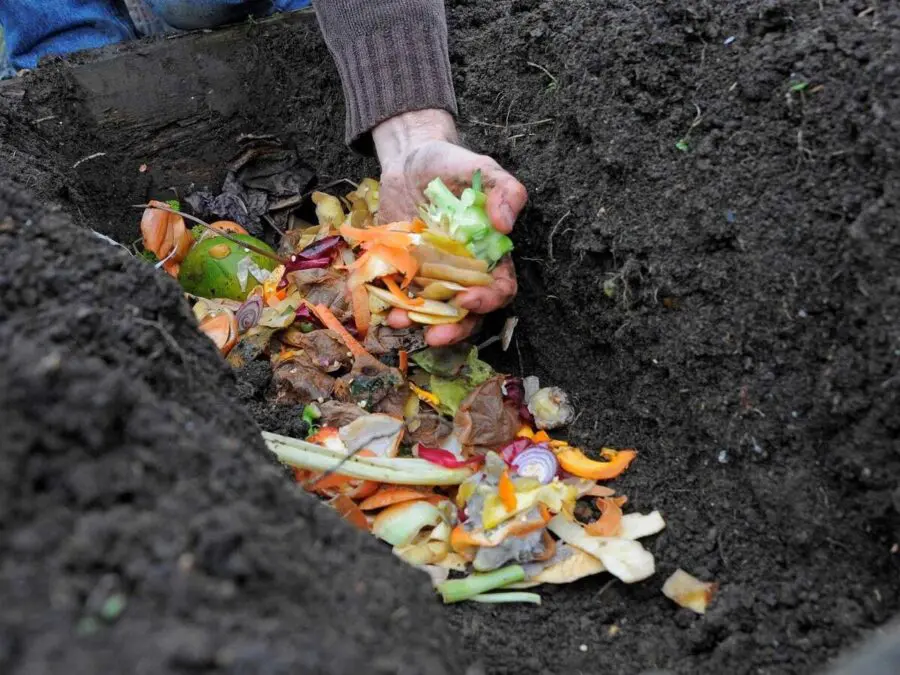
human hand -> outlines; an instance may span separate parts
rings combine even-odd
[[[424,110],[401,114],[382,123],[373,130],[373,139],[382,169],[380,195],[380,218],[388,222],[413,218],[418,214],[417,207],[422,200],[424,188],[437,176],[456,194],[470,184],[472,173],[481,169],[484,188],[487,194],[487,213],[495,228],[506,234],[512,231],[515,220],[527,201],[527,193],[524,186],[489,157],[474,153],[456,144],[457,138],[456,129],[451,115],[441,110]],[[433,346],[450,344],[465,339],[476,327],[479,315],[488,313],[509,304],[518,290],[512,259],[507,256],[493,269],[494,283],[490,286],[471,289],[457,296],[459,306],[470,311],[470,315],[458,323],[428,327],[425,341]],[[388,315],[387,323],[394,328],[408,327],[411,323],[404,310],[395,309]]]

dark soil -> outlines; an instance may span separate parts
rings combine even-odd
[[[581,411],[571,435],[584,445],[636,446],[641,456],[619,485],[639,510],[661,509],[670,527],[651,544],[660,571],[652,581],[628,587],[597,578],[545,592],[542,608],[460,606],[441,610],[490,673],[634,673],[657,667],[681,673],[811,673],[900,609],[900,282],[900,11],[891,3],[835,2],[560,2],[451,2],[451,51],[466,141],[512,168],[529,189],[532,203],[517,229],[519,345],[524,370],[576,393]],[[4,269],[2,343],[4,369],[18,379],[3,407],[24,418],[11,456],[26,467],[4,472],[2,584],[18,581],[27,611],[0,614],[15,638],[3,642],[22,672],[42,670],[41,659],[103,667],[105,658],[152,659],[163,669],[167,629],[180,638],[186,624],[203,627],[217,659],[228,635],[263,664],[302,663],[303,639],[348,623],[344,657],[358,660],[378,643],[422,673],[429,647],[447,649],[420,587],[408,591],[395,564],[281,483],[231,400],[231,381],[190,326],[173,287],[80,235],[86,253],[63,256],[62,242],[42,229],[4,237],[34,258],[28,282]],[[213,183],[239,132],[287,133],[324,181],[374,170],[340,150],[340,91],[320,41],[307,24],[275,22],[208,37],[198,59],[189,38],[123,49],[79,68],[53,64],[31,80],[0,129],[0,139],[32,157],[1,171],[70,210],[76,219],[127,240],[137,229],[127,204],[191,183]],[[208,547],[202,577],[232,583],[225,599],[212,581],[186,601],[172,599],[178,556],[208,530],[201,512],[240,517],[244,558],[229,568],[229,548]],[[85,642],[72,634],[93,590],[107,574],[118,574],[131,599],[120,621]],[[677,566],[722,585],[705,618],[680,610],[658,593],[663,579]],[[289,415],[261,403],[266,372],[243,373],[239,393],[264,427],[289,429]],[[365,577],[374,596],[338,615],[332,603],[350,582],[313,591],[325,565],[345,579]],[[124,62],[151,64],[130,108],[114,96]],[[179,78],[177,113],[145,113],[187,60],[204,76]],[[128,304],[167,329],[183,347],[179,355],[152,325],[129,322]],[[241,90],[207,87],[216,58],[235,66],[224,77]],[[109,520],[119,540],[72,538]],[[24,551],[6,551],[9,528],[29,533]],[[39,364],[56,351],[63,355],[56,373]],[[387,619],[402,603],[411,614],[399,625]],[[80,304],[86,317],[51,318]],[[49,126],[24,123],[51,114],[61,123]],[[78,159],[100,150],[108,154],[70,169]],[[211,465],[238,483],[210,479]],[[83,464],[93,491],[74,479]],[[408,628],[424,620],[434,631]]]
[[[301,491],[269,457],[251,417],[233,398],[234,377],[209,341],[197,332],[177,284],[137,260],[73,225],[63,214],[46,212],[6,188],[0,189],[0,247],[4,252],[0,283],[0,406],[4,436],[0,471],[0,673],[202,672],[255,673],[459,673],[466,660],[432,596],[427,576],[411,572],[369,536],[345,526],[332,511]]]

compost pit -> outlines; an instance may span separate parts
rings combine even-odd
[[[253,408],[252,379],[236,385],[194,329],[174,287],[67,226],[16,192],[28,188],[46,203],[59,202],[78,222],[125,239],[135,225],[128,205],[193,182],[215,186],[227,150],[219,140],[254,130],[291,131],[323,180],[374,172],[339,148],[341,93],[315,28],[277,22],[214,33],[200,48],[184,39],[118,48],[75,67],[58,63],[4,93],[3,139],[6,218],[36,222],[29,236],[4,232],[4,368],[11,383],[2,409],[23,419],[6,455],[3,520],[17,548],[5,558],[2,583],[20,588],[16,615],[3,608],[3,657],[23,673],[155,658],[162,669],[215,662],[229,635],[242,661],[285,669],[315,655],[321,634],[303,650],[293,626],[325,631],[333,612],[309,613],[335,594],[319,595],[300,615],[295,598],[316,584],[295,582],[297,555],[321,574],[362,556],[367,579],[394,578],[389,601],[376,602],[333,649],[359,645],[358,663],[386,643],[370,633],[390,629],[398,647],[382,670],[443,654],[428,672],[457,671],[469,656],[482,659],[488,672],[633,672],[656,666],[683,672],[811,672],[897,610],[897,355],[898,174],[897,9],[852,3],[671,3],[657,5],[516,2],[451,5],[451,52],[465,138],[511,168],[530,189],[531,205],[516,229],[523,367],[571,390],[585,412],[572,430],[576,442],[634,445],[642,460],[621,482],[624,493],[664,513],[670,526],[653,544],[662,579],[678,564],[722,584],[721,594],[703,619],[675,609],[654,585],[605,587],[594,578],[547,594],[541,609],[464,607],[443,610],[468,650],[429,636],[446,634],[422,587],[410,590],[375,547],[287,493],[279,476],[260,477],[250,416],[224,401],[236,386],[263,427],[291,432],[288,420]],[[235,596],[215,583],[174,604],[151,559],[177,559],[165,546],[199,503],[215,507],[220,480],[188,479],[188,468],[208,476],[211,462],[220,476],[261,499],[239,520],[227,509],[217,526],[191,525],[195,538],[224,531],[226,546],[277,572],[222,566],[221,543],[208,549],[212,577],[239,581]],[[72,638],[84,601],[110,571],[123,575],[136,593],[111,632],[89,642]],[[283,523],[283,510],[301,514],[290,537],[262,537],[260,522]],[[54,472],[22,469],[33,449],[62,455]],[[205,423],[189,437],[163,430],[186,411]],[[122,544],[98,553],[95,529],[111,520]],[[137,480],[117,449],[125,446],[155,471]],[[392,611],[413,608],[412,625],[434,625],[434,630],[406,631]],[[37,367],[50,348],[63,349],[60,372]],[[73,521],[89,529],[85,546],[69,540]],[[121,313],[129,297],[149,325]],[[218,64],[229,87],[207,87]],[[320,662],[309,669],[340,673],[342,662]],[[144,61],[140,84],[121,75]],[[139,519],[148,528],[139,539],[130,534]],[[174,336],[181,350],[171,347],[156,322]],[[172,509],[148,516],[161,499]]]

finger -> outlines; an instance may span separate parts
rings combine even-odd
[[[516,218],[524,207],[528,197],[526,188],[510,174],[498,166],[497,168],[491,169],[485,174],[486,184],[491,187],[487,192],[486,210],[491,221],[495,228],[505,234],[509,234],[513,229]]]
[[[410,327],[413,322],[409,317],[407,311],[397,308],[393,308],[389,313],[386,319],[387,325],[395,329],[401,329]]]
[[[481,314],[485,314],[501,308],[508,304],[517,293],[517,284],[514,266],[510,257],[506,257],[497,265],[492,274],[494,278],[493,284],[487,287],[479,287],[471,288],[457,296],[457,302],[460,307]]]
[[[449,345],[466,339],[473,331],[476,325],[477,318],[473,317],[467,317],[458,323],[432,326],[425,330],[425,338],[427,345],[435,347]]]

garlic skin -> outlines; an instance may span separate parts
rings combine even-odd
[[[574,418],[575,414],[574,407],[570,404],[568,396],[560,387],[545,387],[537,391],[530,399],[527,406],[534,419],[537,428],[546,430],[555,429],[569,424]]]

